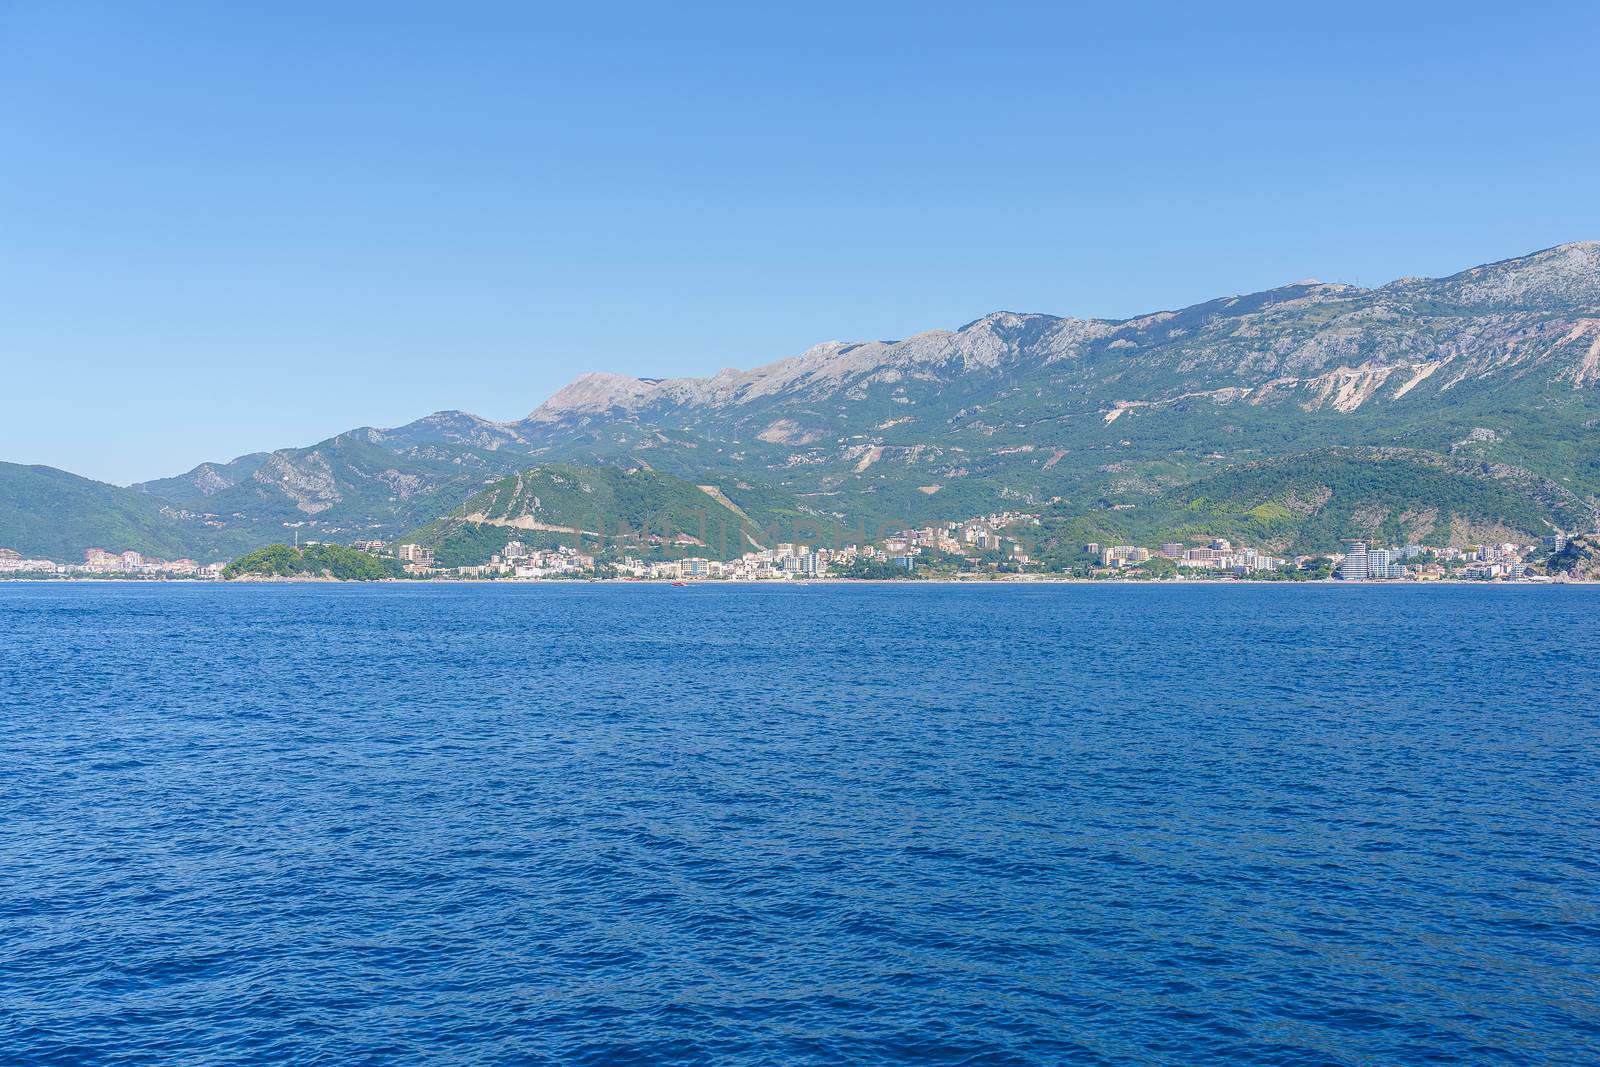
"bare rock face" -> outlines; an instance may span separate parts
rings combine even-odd
[[[1506,308],[1555,310],[1579,307],[1600,307],[1600,242],[1578,242],[1559,246],[1526,256],[1476,267],[1440,280],[1402,279],[1381,290],[1401,299],[1420,297],[1468,308]]]
[[[464,445],[489,451],[505,448],[521,448],[528,443],[512,424],[495,422],[461,411],[441,411],[394,429],[367,428],[354,432],[367,441],[393,450],[438,445]]]
[[[1206,395],[1216,402],[1293,403],[1308,411],[1354,412],[1364,406],[1434,396],[1487,377],[1515,378],[1531,374],[1580,389],[1600,383],[1600,242],[1569,244],[1440,279],[1402,279],[1376,290],[1312,281],[1117,322],[998,311],[955,330],[934,330],[899,341],[826,342],[796,356],[746,371],[726,370],[707,378],[646,379],[599,373],[582,375],[533,412],[527,422],[543,426],[575,421],[674,413],[745,418],[743,413],[837,400],[859,401],[885,390],[911,397],[951,385],[974,387],[1020,375],[1035,379],[1042,407],[1082,398],[1104,411],[1166,404]]]
[[[134,489],[180,504],[201,505],[207,498],[223,492],[248,479],[269,456],[264,453],[253,453],[226,463],[202,463],[183,475],[135,485]]]
[[[1564,576],[1571,580],[1586,581],[1600,581],[1600,534],[1588,534],[1571,538],[1563,549],[1553,555],[1548,568],[1553,575]]]
[[[603,372],[585,373],[559,391],[529,416],[529,421],[546,422],[586,415],[603,413],[615,409],[626,409],[642,398],[654,393],[659,383]]]
[[[252,476],[254,480],[272,486],[294,501],[296,508],[308,515],[314,515],[327,510],[339,502],[342,496],[330,465],[321,452],[314,451],[302,456],[282,452],[273,454]]]
[[[209,496],[224,489],[229,488],[233,483],[221,474],[213,464],[202,464],[193,471],[191,476],[196,489],[204,496]]]
[[[1229,469],[1288,460],[1331,448],[1395,449],[1395,458],[1345,471],[1375,485],[1396,470],[1394,493],[1374,493],[1389,527],[1448,529],[1460,521],[1504,523],[1529,535],[1584,528],[1600,507],[1600,243],[1564,245],[1437,279],[1405,278],[1375,289],[1311,280],[1117,321],[998,311],[953,329],[930,330],[897,340],[827,341],[786,359],[702,377],[650,378],[583,373],[521,421],[501,423],[458,411],[440,411],[400,427],[356,429],[310,446],[257,454],[135,487],[217,536],[280,534],[285,522],[304,521],[320,539],[403,534],[450,512],[491,483],[543,463],[641,468],[707,484],[755,486],[752,497],[730,494],[739,507],[871,522],[960,518],[993,510],[1056,508],[1094,525]],[[1318,485],[1296,483],[1255,521],[1317,521],[1299,512]]]

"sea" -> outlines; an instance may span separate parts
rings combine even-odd
[[[0,582],[0,1064],[1600,1064],[1600,587],[1306,585],[564,584],[254,585]]]

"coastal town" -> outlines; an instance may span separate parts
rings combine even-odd
[[[87,549],[81,562],[63,563],[46,559],[26,558],[16,550],[0,547],[0,577],[105,578],[195,579],[220,580],[226,564],[219,562],[202,565],[191,559],[165,560],[149,557],[137,551],[128,550],[113,552],[98,548]]]
[[[405,580],[580,580],[761,582],[830,579],[1189,581],[1214,580],[1377,582],[1483,581],[1536,582],[1559,580],[1541,566],[1566,546],[1567,537],[1552,535],[1531,543],[1500,542],[1467,547],[1422,544],[1384,545],[1363,539],[1346,539],[1337,553],[1289,556],[1213,536],[1149,546],[1089,542],[1063,553],[1058,545],[1046,559],[1034,555],[1039,515],[1002,513],[892,533],[871,544],[830,545],[796,540],[755,548],[729,560],[692,555],[664,558],[614,545],[596,552],[567,545],[535,546],[513,538],[481,564],[448,566],[439,563],[434,548],[418,543],[357,539],[348,548],[386,566],[388,577]],[[191,559],[163,560],[132,550],[87,549],[81,562],[28,558],[15,550],[0,547],[0,578],[65,579],[221,580],[251,575],[221,562],[199,563]],[[694,538],[653,538],[651,547],[693,551]]]

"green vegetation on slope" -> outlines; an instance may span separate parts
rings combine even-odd
[[[644,468],[593,467],[550,464],[529,469],[495,483],[443,518],[404,539],[432,547],[440,566],[481,565],[513,538],[535,547],[567,544],[595,554],[630,553],[657,558],[700,556],[722,559],[734,558],[763,536],[740,516],[692,482]]]
[[[345,540],[366,537],[388,538],[431,521],[490,483],[527,463],[525,458],[463,446],[422,446],[398,453],[357,433],[346,433],[308,448],[281,450],[270,455],[245,479],[190,506],[247,537],[251,544],[260,545],[282,536],[284,523],[304,523],[306,534],[322,539]]]
[[[761,529],[819,521],[868,532],[1006,510],[1046,513],[1091,540],[1128,539],[1128,530],[1185,530],[1215,518],[1241,536],[1269,536],[1290,544],[1325,544],[1337,534],[1461,523],[1541,532],[1546,521],[1573,530],[1583,499],[1600,498],[1600,378],[1592,323],[1600,313],[1600,244],[1555,248],[1437,280],[1411,280],[1377,290],[1305,283],[1113,323],[996,313],[952,332],[930,331],[896,342],[847,346],[754,370],[750,389],[689,382],[653,394],[650,382],[631,383],[602,411],[587,386],[581,406],[545,405],[536,417],[509,425],[444,411],[400,428],[354,430],[312,446],[244,457],[136,487],[173,505],[166,526],[133,521],[146,538],[130,538],[128,510],[120,503],[66,540],[74,551],[107,540],[199,557],[207,543],[235,552],[281,538],[286,523],[319,540],[385,539],[435,523],[486,487],[535,463],[641,469],[693,485],[714,484]],[[1260,493],[1258,468],[1332,446],[1433,454],[1437,463],[1384,455],[1397,482],[1364,471],[1326,515]],[[626,490],[596,505],[551,484],[549,508],[568,516],[547,523],[588,530],[597,512],[636,531],[657,521],[659,509],[631,507]],[[10,528],[38,524],[31,545],[92,508],[25,499]],[[440,559],[458,564],[492,551],[499,519],[441,549]],[[1204,500],[1174,501],[1178,489],[1205,481]],[[1485,480],[1502,485],[1500,500],[1479,490]],[[177,530],[186,537],[163,547],[157,535]],[[1483,464],[1481,476],[1443,461]],[[1231,471],[1245,482],[1209,484]],[[1232,493],[1258,497],[1241,508]]]
[[[343,546],[327,544],[311,545],[302,550],[280,543],[258,549],[230,562],[223,572],[224,578],[313,576],[356,581],[367,581],[403,576],[397,561],[384,559]]]
[[[1592,521],[1584,502],[1528,472],[1409,450],[1331,449],[1237,468],[1165,492],[1155,499],[1121,511],[1058,512],[1047,525],[1041,555],[1052,562],[1075,564],[1084,542],[1152,545],[1218,537],[1295,554],[1335,551],[1343,538],[1361,536],[1387,543],[1438,542],[1476,543],[1482,536],[1504,532],[1532,538],[1559,528],[1576,529]]]
[[[184,521],[162,511],[161,502],[143,493],[88,479],[49,467],[0,463],[0,547],[13,548],[26,557],[46,558],[61,562],[81,562],[86,548],[97,547],[112,551],[134,550],[155,558],[193,558],[206,563],[246,547],[248,543],[195,521]]]
[[[270,457],[270,453],[252,453],[224,463],[205,463],[182,475],[132,484],[129,488],[155,497],[164,502],[203,512],[208,506],[208,498],[247,479]]]
[[[1330,450],[1234,470],[1170,492],[1157,503],[1182,534],[1222,525],[1243,541],[1284,546],[1297,553],[1337,550],[1341,538],[1363,536],[1390,543],[1471,538],[1471,530],[1504,529],[1535,538],[1557,526],[1583,522],[1580,513],[1540,494],[1537,485],[1473,470],[1474,466],[1420,453],[1398,454],[1359,450]]]

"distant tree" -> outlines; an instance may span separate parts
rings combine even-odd
[[[234,579],[246,576],[273,577],[290,577],[301,574],[324,575],[342,580],[371,581],[393,576],[400,567],[399,561],[387,560],[340,545],[322,544],[307,546],[303,551],[284,544],[273,544],[246,554],[228,564],[223,573],[224,578]]]

